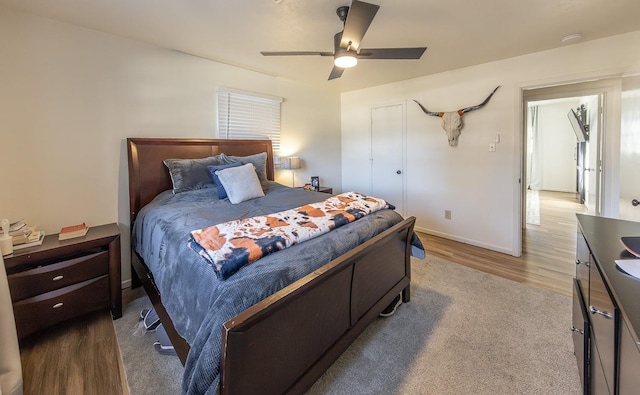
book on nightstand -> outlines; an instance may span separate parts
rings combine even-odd
[[[10,231],[9,234],[12,238],[13,246],[29,242],[33,242],[39,238],[39,235],[36,230],[36,226],[24,225],[19,229],[14,231]]]
[[[45,231],[32,231],[27,240],[18,244],[14,244],[13,249],[14,251],[26,248],[37,246],[42,244],[45,236]]]
[[[9,234],[12,238],[12,242],[14,246],[30,243],[37,242],[40,238],[40,232],[36,231],[36,225],[29,225],[24,222],[24,220],[20,220],[10,224]]]
[[[59,240],[65,240],[73,238],[85,236],[89,228],[85,223],[81,224],[63,227],[60,231],[58,237]]]

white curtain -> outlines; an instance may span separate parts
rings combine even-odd
[[[0,252],[0,360],[0,395],[22,395],[23,389],[22,373],[19,348],[18,343],[12,304],[4,262]]]
[[[542,187],[542,155],[539,136],[538,125],[538,117],[539,107],[537,106],[530,107],[528,112],[527,133],[528,140],[527,149],[527,175],[528,189],[539,191]]]

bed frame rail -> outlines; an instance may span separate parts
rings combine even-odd
[[[185,365],[187,357],[190,347],[184,338],[178,334],[162,302],[160,294],[150,271],[136,252],[132,250],[131,262],[132,270],[132,277],[135,275],[136,282],[142,285],[162,323],[165,330],[183,366]]]

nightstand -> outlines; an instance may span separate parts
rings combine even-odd
[[[308,191],[325,193],[329,194],[333,194],[333,189],[330,187],[322,187],[321,185],[317,191],[314,189],[307,189],[304,187],[297,187],[300,189],[306,190]]]
[[[18,250],[4,258],[19,339],[25,337],[37,331],[66,320],[100,309],[109,308],[114,319],[122,316],[120,241],[119,229],[116,223],[106,225],[91,227],[85,236],[59,241],[57,234],[47,235],[41,245]]]

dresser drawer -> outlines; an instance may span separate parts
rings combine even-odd
[[[571,328],[574,347],[574,354],[576,358],[578,369],[580,379],[584,393],[588,393],[589,383],[589,358],[590,326],[588,319],[588,315],[582,291],[578,280],[574,279],[572,318],[572,324]]]
[[[8,279],[11,295],[14,302],[64,287],[107,274],[109,270],[109,255],[108,251],[102,251],[52,264],[9,275]]]
[[[636,392],[640,387],[640,350],[625,320],[622,320],[621,329],[620,352],[619,394],[631,394]]]
[[[591,335],[597,345],[597,351],[601,361],[603,370],[609,389],[609,393],[614,393],[616,351],[616,334],[619,311],[615,306],[607,289],[598,267],[595,264],[590,266],[590,289],[589,308],[592,331]]]
[[[585,299],[585,303],[588,304],[589,290],[589,268],[591,264],[591,254],[584,237],[582,233],[578,230],[576,249],[576,278],[580,284]]]
[[[19,301],[13,304],[16,326],[19,338],[24,337],[40,329],[87,313],[96,310],[109,307],[109,275],[104,276],[79,283]]]
[[[591,342],[592,347],[590,361],[590,378],[591,380],[588,393],[596,395],[602,395],[613,394],[613,382],[614,378],[610,376],[607,378],[604,366],[599,356],[598,350],[595,342]]]

